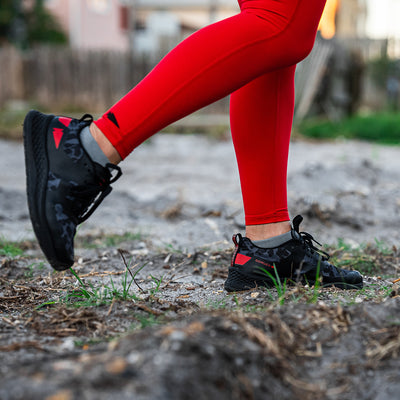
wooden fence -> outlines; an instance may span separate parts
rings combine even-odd
[[[127,53],[104,51],[78,51],[65,48],[43,47],[32,50],[26,53],[20,53],[11,47],[0,48],[0,108],[10,99],[28,100],[49,109],[58,110],[67,108],[74,110],[88,109],[90,112],[103,111],[120,98],[145,76],[154,67],[154,61],[143,58],[136,58]],[[227,111],[227,98],[223,101],[218,103],[216,112]]]
[[[24,99],[24,90],[23,67],[22,59],[20,53],[16,51],[13,47],[8,47],[4,48],[0,48],[0,107],[10,99]]]
[[[91,111],[102,110],[108,107],[123,95],[153,67],[145,60],[135,60],[127,53],[88,51],[76,51],[66,48],[58,48],[46,47],[38,48],[26,53],[20,53],[11,47],[0,48],[0,108],[10,99],[22,99],[38,103],[43,107],[56,109],[61,108],[83,109],[88,107]]]
[[[91,112],[101,112],[105,110],[122,96],[151,70],[154,62],[147,59],[137,58],[127,53],[92,51],[78,51],[65,48],[43,47],[34,49],[23,54],[11,47],[2,47],[0,51],[0,108],[10,100],[25,100],[38,104],[42,107],[56,111],[67,108],[79,110],[87,109]],[[296,81],[297,97],[297,113],[300,118],[304,117],[310,108],[315,96],[326,66],[332,56],[333,48],[329,42],[318,41],[310,57],[299,66]],[[224,99],[207,109],[207,112],[226,113],[228,109],[229,99]],[[384,46],[380,43],[363,41],[364,55],[373,48],[378,55]]]
[[[151,66],[144,61],[135,60],[127,53],[74,51],[66,48],[58,49],[46,47],[36,49],[22,57],[23,74],[24,98],[33,100],[46,107],[53,108],[63,108],[99,110],[104,110],[126,93],[134,84],[150,70]]]

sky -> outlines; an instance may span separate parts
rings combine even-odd
[[[373,38],[380,38],[393,37],[400,38],[400,0],[367,0],[368,8],[367,31],[367,35]]]

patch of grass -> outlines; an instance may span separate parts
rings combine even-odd
[[[27,270],[24,274],[24,276],[28,279],[32,278],[35,270],[41,271],[45,268],[45,264],[42,260],[42,262],[37,262],[30,264],[27,266]]]
[[[136,301],[140,300],[136,294],[131,292],[131,288],[133,283],[137,284],[135,278],[137,274],[145,265],[135,270],[133,274],[129,266],[124,259],[126,270],[121,281],[117,286],[111,276],[109,284],[104,284],[97,287],[91,282],[86,284],[71,267],[70,271],[77,281],[78,285],[78,289],[70,290],[61,298],[57,300],[45,302],[36,307],[37,309],[61,303],[75,307],[88,307],[105,305],[110,304],[114,301]],[[138,286],[141,291],[142,289]]]
[[[343,240],[339,239],[337,248],[336,246],[330,261],[339,268],[346,269],[352,269],[357,270],[364,275],[373,275],[378,273],[382,270],[379,260],[379,255],[388,255],[388,249],[383,242],[376,241],[375,246],[364,244],[355,247],[344,242]]]
[[[274,266],[274,272],[275,276],[274,276],[268,271],[263,268],[259,268],[264,274],[268,276],[273,283],[278,295],[278,303],[279,305],[283,305],[287,296],[287,281],[286,279],[282,282],[279,276],[276,268]],[[270,294],[271,300],[274,297]]]
[[[79,237],[78,242],[81,247],[88,249],[95,249],[105,247],[115,247],[125,242],[132,241],[138,241],[143,240],[143,235],[140,233],[127,232],[121,235],[117,234],[94,236],[96,237],[90,236],[85,236],[81,238],[79,243]]]
[[[391,316],[387,318],[387,320],[390,326],[400,326],[400,320],[398,316]]]
[[[363,287],[363,288],[356,292],[357,297],[358,296],[362,295],[363,297],[363,301],[369,300],[386,299],[389,297],[393,289],[392,285],[383,283],[381,284],[370,284]]]
[[[383,301],[389,297],[392,291],[392,285],[382,281],[378,283],[366,283],[362,289],[356,290],[342,290],[331,293],[331,301],[338,301],[342,305],[350,306],[359,303],[370,302],[379,302]]]
[[[157,325],[161,323],[160,318],[152,314],[148,314],[150,315],[136,315],[135,317],[138,321],[139,322],[139,326],[134,326],[134,329],[143,329],[147,327]]]
[[[311,293],[309,294],[307,302],[313,304],[317,303],[319,294],[320,293],[320,289],[323,285],[322,284],[322,276],[320,276],[320,265],[321,259],[319,259],[317,267],[316,276],[317,278],[314,283],[310,288]]]
[[[98,338],[80,339],[74,340],[74,343],[75,347],[82,348],[90,346],[95,345],[106,342],[110,342],[110,341],[114,340],[114,337],[101,337],[103,338]]]
[[[309,119],[302,122],[297,126],[297,131],[301,134],[308,137],[319,139],[331,139],[341,137],[349,139],[356,139],[385,144],[400,145],[400,113],[379,113],[381,114],[362,115],[358,115],[335,122],[324,119]]]
[[[0,237],[0,256],[4,256],[10,258],[14,258],[18,256],[23,255],[24,251],[19,247],[18,243],[9,241],[2,237]]]
[[[105,237],[104,242],[107,247],[114,247],[120,244],[121,243],[128,241],[134,241],[143,240],[143,235],[139,233],[135,233],[127,232],[121,235],[110,235]]]
[[[27,112],[27,109],[18,109],[20,108],[14,110],[10,109],[4,109],[0,110],[0,137],[10,139],[22,140],[22,131],[23,121],[25,116]]]
[[[134,293],[130,293],[131,286],[134,281],[134,276],[129,277],[130,273],[127,269],[119,287],[115,283],[111,277],[109,285],[103,285],[100,287],[96,287],[91,283],[87,285],[83,282],[75,271],[71,267],[70,269],[71,273],[75,276],[80,286],[78,290],[75,290],[66,294],[64,301],[67,303],[77,307],[85,307],[109,304],[115,300],[119,300],[126,301],[130,300],[137,301],[138,297]]]
[[[150,290],[150,292],[151,296],[155,296],[159,291],[163,280],[163,275],[161,278],[157,278],[152,275],[150,275],[151,280],[153,284],[153,286]]]
[[[284,305],[288,300],[297,303],[303,299],[308,303],[314,304],[319,300],[320,290],[323,287],[322,282],[322,277],[320,277],[320,263],[318,263],[316,274],[319,278],[314,281],[316,282],[310,282],[305,286],[297,284],[284,278],[283,283],[279,276],[276,268],[274,268],[275,277],[265,269],[261,269],[263,273],[269,277],[273,283],[273,287],[276,289],[278,297],[277,302],[280,305]],[[267,291],[271,299],[274,300],[274,296],[267,287]]]
[[[392,254],[393,251],[391,247],[387,245],[384,241],[379,241],[379,240],[375,238],[375,244],[377,251],[383,255],[388,255]]]
[[[165,249],[163,249],[164,251],[175,254],[181,254],[185,253],[183,251],[179,249],[174,247],[172,244],[168,243],[165,244]]]
[[[206,306],[206,309],[217,310],[226,309],[227,307],[227,298],[224,298],[220,299],[212,299],[207,302],[205,306]]]
[[[345,241],[343,238],[338,238],[337,244],[336,248],[342,250],[340,251],[344,251],[351,252],[354,248],[354,246],[346,242]]]

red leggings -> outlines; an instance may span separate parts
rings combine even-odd
[[[152,135],[173,122],[231,93],[231,128],[240,174],[246,221],[246,225],[263,224],[288,220],[286,181],[287,160],[294,105],[294,74],[296,64],[308,55],[313,46],[318,25],[326,0],[238,0],[242,13],[206,27],[193,34],[174,49],[134,88],[99,119],[95,122],[123,158]]]

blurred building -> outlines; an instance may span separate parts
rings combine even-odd
[[[339,0],[338,12],[337,19],[337,34],[338,38],[364,38],[366,35],[367,7],[366,0]]]
[[[237,0],[45,0],[46,6],[57,17],[69,36],[71,48],[109,49],[123,51],[133,48],[140,54],[154,55],[167,50],[192,32],[208,24],[233,15],[238,12]],[[328,0],[320,27],[322,36],[329,39],[335,36],[342,38],[359,38],[365,37],[366,30],[367,10],[366,0]]]
[[[351,38],[364,38],[366,35],[367,7],[366,0],[327,0],[326,6],[321,20],[320,27],[321,35],[326,39],[330,39],[335,36],[342,39]]]
[[[56,16],[67,34],[69,38],[69,43],[72,48],[81,48],[102,49],[127,50],[129,46],[128,21],[128,7],[118,0],[45,0],[46,7]]]
[[[152,55],[172,46],[189,34],[207,24],[234,14],[238,11],[237,0],[96,0],[46,0],[46,6],[58,19],[69,37],[70,46],[74,48],[83,48],[126,51],[132,47],[140,53],[144,53]]]

